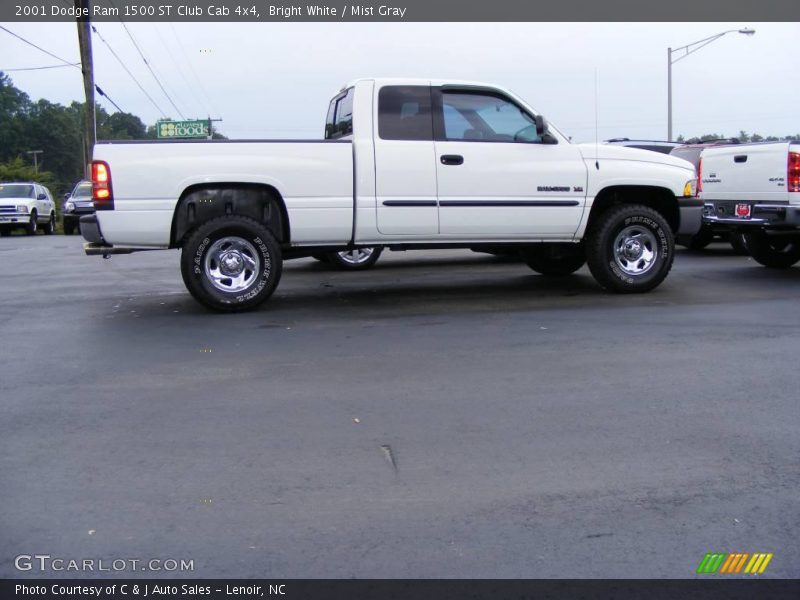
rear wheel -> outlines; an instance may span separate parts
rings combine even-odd
[[[800,238],[772,237],[762,233],[746,233],[744,237],[747,251],[754,260],[764,266],[778,269],[791,267],[800,260]]]
[[[674,257],[674,239],[672,231],[663,216],[651,208],[641,205],[622,205],[607,210],[598,216],[588,232],[586,252],[588,265],[595,279],[607,290],[620,293],[639,293],[649,291],[656,287],[664,280],[671,269]]]
[[[38,229],[38,223],[37,219],[38,219],[36,211],[35,210],[31,212],[30,220],[28,224],[25,229],[27,235],[35,235]]]
[[[552,276],[562,276],[571,274],[580,269],[587,262],[583,247],[572,244],[567,245],[559,244],[538,244],[531,246],[526,246],[519,251],[524,262],[533,270],[543,275]]]
[[[373,266],[379,258],[383,249],[380,247],[364,247],[340,252],[334,252],[327,254],[328,262],[337,268],[343,270],[365,270]]]
[[[46,235],[50,235],[54,234],[56,227],[55,214],[51,213],[47,224],[43,228],[43,230]]]
[[[189,238],[183,246],[181,261],[181,271],[185,285],[194,298],[204,305],[215,310],[230,312],[252,309],[268,298],[274,291],[281,277],[282,267],[281,249],[273,234],[262,224],[249,218],[240,216],[225,216],[214,219],[199,227]]]

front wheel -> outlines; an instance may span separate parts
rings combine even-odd
[[[791,267],[800,260],[800,238],[772,237],[762,233],[745,233],[744,238],[746,248],[751,257],[760,264],[769,268],[781,269]]]
[[[548,276],[563,276],[571,274],[580,269],[587,262],[583,248],[572,244],[568,245],[554,244],[539,244],[532,246],[526,246],[519,251],[524,262],[535,272]]]
[[[36,234],[38,227],[37,214],[35,210],[31,212],[30,220],[28,224],[25,228],[26,234],[30,236]]]
[[[642,205],[622,205],[607,210],[597,217],[587,234],[587,261],[592,274],[601,286],[610,291],[621,293],[638,293],[650,291],[659,285],[666,277],[672,266],[674,258],[674,236],[664,217],[653,209]]]
[[[343,270],[365,270],[373,266],[379,258],[383,249],[380,247],[364,247],[340,252],[332,252],[326,255],[328,262],[337,268]]]
[[[49,219],[47,223],[43,228],[44,233],[47,235],[51,235],[55,233],[56,226],[55,215],[54,213],[51,213]]]
[[[184,244],[181,259],[181,270],[184,282],[191,295],[202,304],[214,310],[233,312],[252,309],[267,299],[274,291],[280,279],[282,270],[282,258],[280,246],[271,232],[262,224],[250,218],[239,216],[224,216],[212,220],[199,227]]]

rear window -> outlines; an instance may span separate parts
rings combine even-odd
[[[354,88],[349,88],[345,93],[335,97],[330,104],[326,122],[325,133],[325,139],[336,139],[353,134],[353,104]]]

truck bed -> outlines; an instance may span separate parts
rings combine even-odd
[[[351,238],[353,225],[353,153],[350,141],[283,140],[213,141],[175,141],[100,142],[95,147],[94,159],[108,162],[113,169],[114,209],[103,214],[103,235],[109,244],[167,247],[175,207],[182,195],[194,185],[212,183],[258,183],[273,186],[284,199],[292,228],[292,244],[312,240],[317,243],[344,244]]]

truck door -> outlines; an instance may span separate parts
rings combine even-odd
[[[454,236],[469,235],[496,238],[560,238],[573,236],[579,225],[585,204],[587,171],[578,147],[562,141],[551,134],[538,135],[534,116],[499,91],[476,88],[451,88],[433,89],[435,124],[435,147],[438,187],[440,234]]]
[[[439,225],[437,204],[436,165],[434,150],[430,86],[389,86],[380,87],[377,96],[377,106],[374,110],[374,122],[378,124],[374,136],[377,224],[379,233],[393,235],[426,235],[437,234]]]

